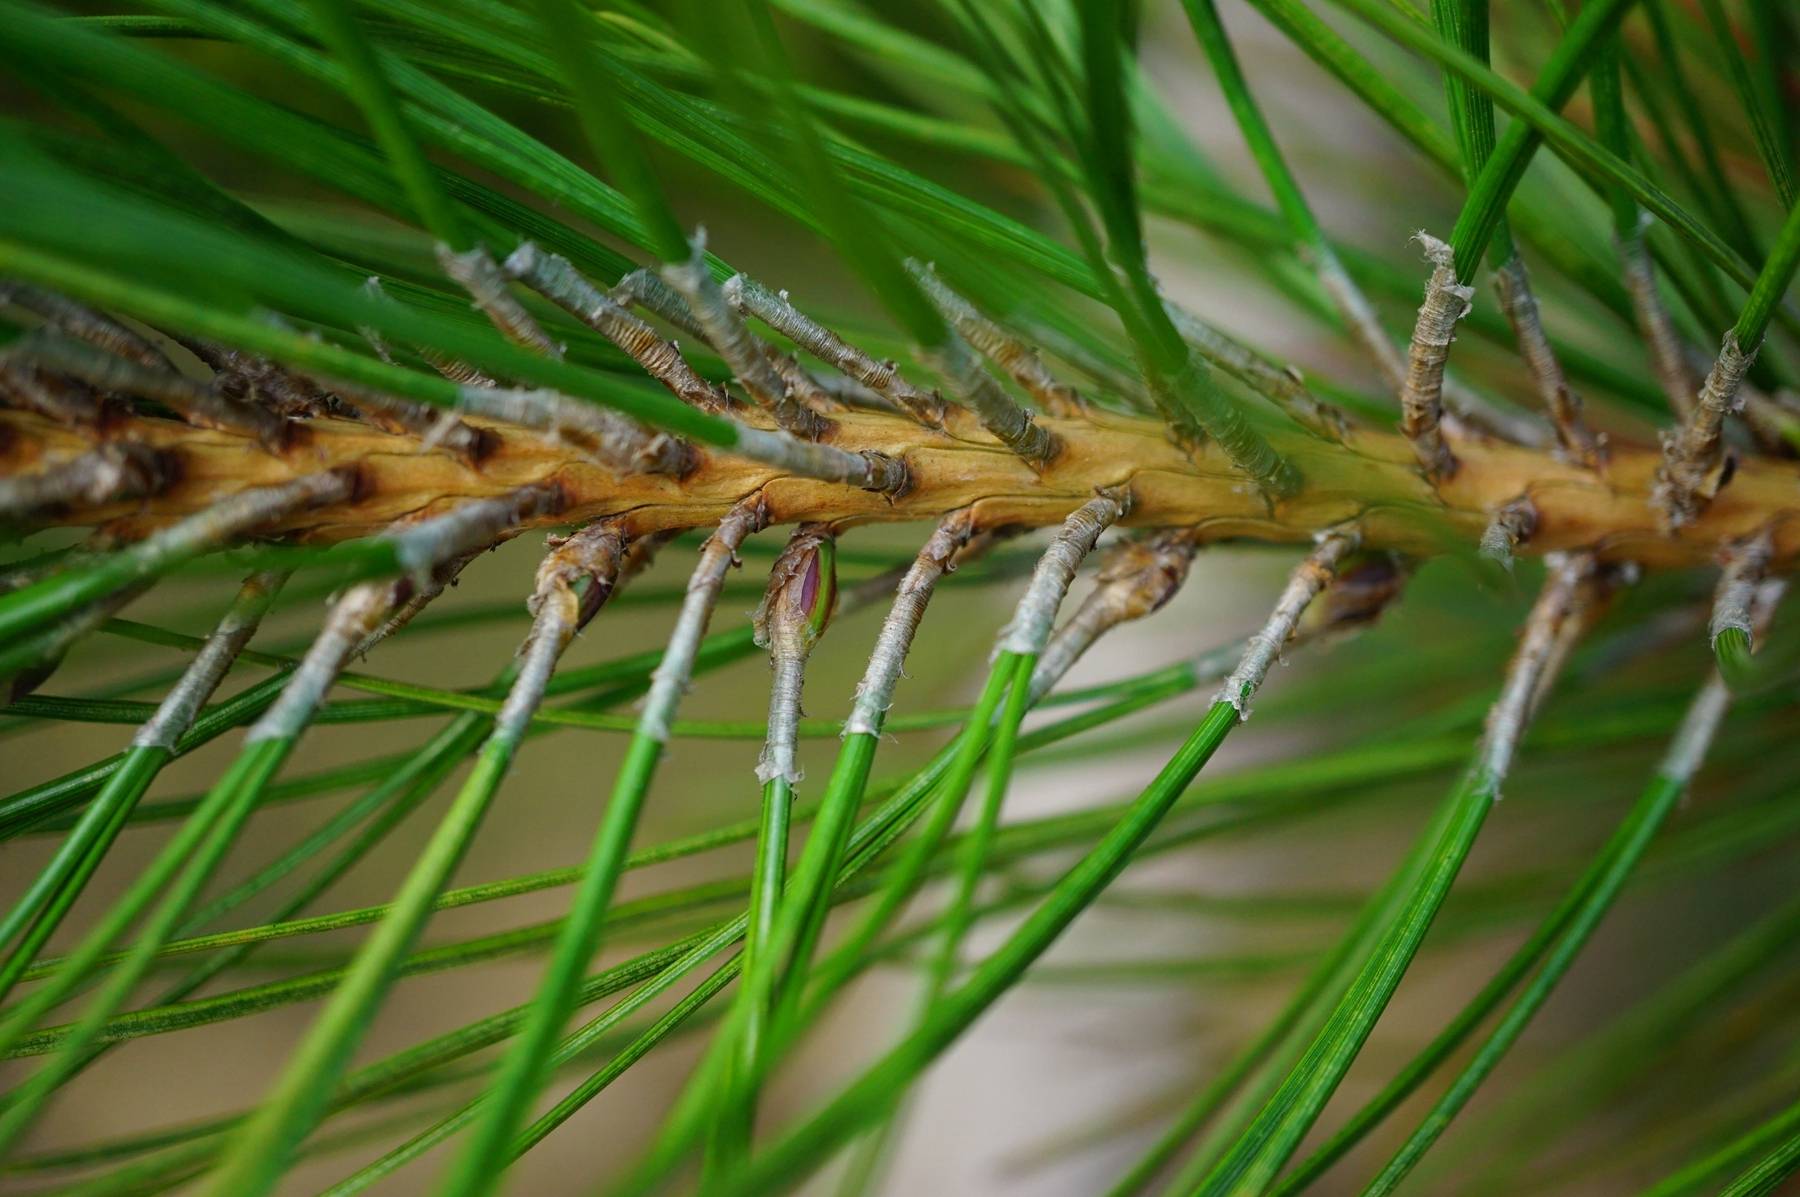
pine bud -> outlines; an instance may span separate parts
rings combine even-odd
[[[827,524],[804,524],[796,531],[772,567],[769,585],[754,617],[757,643],[779,654],[808,653],[824,631],[834,611],[838,597],[835,540]]]

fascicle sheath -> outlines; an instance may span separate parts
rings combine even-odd
[[[745,538],[767,525],[767,507],[760,493],[740,502],[728,513],[702,547],[667,646],[655,671],[637,726],[638,733],[662,743],[667,741],[673,715],[689,682],[698,650],[737,550]]]
[[[476,307],[506,336],[516,343],[548,356],[561,359],[564,348],[550,339],[536,320],[509,290],[506,276],[485,246],[476,245],[460,253],[441,243],[435,247],[437,259],[445,274],[467,291]]]
[[[501,388],[466,383],[459,389],[457,405],[462,410],[538,430],[558,438],[570,439],[590,449],[598,462],[622,473],[643,472],[680,476],[691,470],[694,460],[691,448],[675,437],[650,431],[623,414],[549,390]]]
[[[1699,770],[1733,695],[1725,679],[1715,671],[1690,705],[1665,754],[1659,769],[1660,776],[1682,784],[1689,782]],[[1751,597],[1747,632],[1754,639],[1766,626],[1788,585],[1784,579],[1770,579],[1757,584]]]
[[[733,452],[783,471],[805,477],[841,483],[863,489],[891,495],[902,493],[910,487],[910,477],[902,461],[874,451],[853,451],[798,438],[779,431],[740,424]]]
[[[1528,497],[1520,496],[1501,507],[1483,532],[1477,549],[1482,555],[1511,571],[1517,550],[1528,542],[1538,525],[1539,517],[1535,506]]]
[[[272,453],[286,450],[295,425],[274,410],[232,398],[219,389],[180,375],[166,367],[154,368],[100,352],[77,341],[46,334],[42,329],[20,338],[0,354],[6,361],[41,366],[63,378],[77,380],[100,392],[117,392],[150,398],[176,411],[184,421],[197,427],[249,434]]]
[[[1663,462],[1658,472],[1652,500],[1670,530],[1691,522],[1704,510],[1729,477],[1731,463],[1723,441],[1724,418],[1742,409],[1744,380],[1757,354],[1740,348],[1734,332],[1726,332],[1717,357],[1702,386],[1689,418],[1678,430],[1662,434]]]
[[[665,263],[661,269],[662,279],[681,297],[708,341],[759,406],[769,410],[780,427],[799,438],[815,439],[827,430],[828,422],[796,400],[790,393],[735,308],[728,303],[706,264],[703,237],[696,238],[688,261]]]
[[[920,356],[942,376],[951,394],[974,412],[981,424],[1001,443],[1025,461],[1035,466],[1045,466],[1060,452],[1061,444],[1056,436],[1034,421],[1028,411],[1013,401],[983,367],[961,336],[952,332],[937,346],[920,347]]]
[[[131,742],[137,747],[173,750],[182,735],[190,728],[197,713],[218,686],[244,647],[249,643],[287,575],[286,571],[266,571],[253,574],[246,580],[232,604],[179,679],[163,699],[154,715],[139,728]]]
[[[1069,515],[1036,564],[1030,580],[998,645],[1001,651],[1022,655],[1037,655],[1043,651],[1049,639],[1055,616],[1082,562],[1091,553],[1100,535],[1126,512],[1127,496],[1103,494],[1089,500]]]
[[[1264,625],[1248,638],[1242,657],[1215,697],[1214,702],[1227,702],[1236,708],[1241,719],[1248,719],[1251,699],[1289,639],[1305,610],[1331,581],[1340,562],[1358,543],[1358,534],[1347,530],[1334,530],[1322,534],[1318,544],[1294,570]]]
[[[199,512],[153,534],[127,550],[143,572],[156,572],[164,567],[233,540],[253,530],[275,522],[305,507],[343,503],[355,494],[356,482],[353,470],[339,469],[310,474],[283,484],[240,491],[218,501]]]
[[[1510,662],[1500,694],[1489,711],[1476,766],[1476,776],[1497,794],[1535,707],[1548,688],[1553,662],[1557,661],[1560,632],[1594,573],[1595,564],[1590,554],[1551,554],[1545,582],[1528,616],[1519,643]]]
[[[1709,624],[1709,641],[1716,645],[1720,635],[1729,630],[1738,630],[1755,642],[1754,602],[1771,560],[1773,548],[1772,539],[1766,532],[1730,547],[1722,556],[1721,571]]]
[[[324,624],[279,695],[247,733],[246,744],[297,737],[311,721],[323,699],[351,658],[378,628],[393,605],[394,585],[386,580],[358,583],[334,603]]]
[[[1689,365],[1687,352],[1658,289],[1654,268],[1642,227],[1629,236],[1616,238],[1625,287],[1654,373],[1676,417],[1684,421],[1691,417],[1698,380]]]
[[[1035,351],[1020,338],[981,314],[968,300],[945,284],[930,265],[909,258],[905,265],[939,313],[972,348],[1007,373],[1050,415],[1077,419],[1084,410],[1075,388],[1058,381]]]
[[[0,523],[27,520],[41,513],[52,513],[71,506],[95,507],[157,494],[173,482],[178,470],[173,455],[141,445],[115,442],[33,472],[0,479]]]
[[[1267,361],[1246,345],[1229,336],[1171,300],[1163,305],[1184,342],[1203,359],[1274,403],[1302,425],[1329,439],[1342,439],[1347,429],[1347,421],[1341,411],[1314,395],[1298,372]]]
[[[543,250],[530,241],[522,243],[504,262],[504,272],[544,295],[613,342],[681,400],[703,410],[717,412],[726,409],[725,394],[697,374],[673,344],[596,287],[565,258]]]
[[[534,592],[527,604],[534,618],[520,653],[519,669],[495,719],[491,741],[512,747],[520,742],[543,699],[547,684],[559,658],[582,626],[600,609],[617,584],[625,557],[626,539],[613,521],[599,521],[565,539],[555,539],[538,572]]]
[[[954,558],[970,540],[974,525],[968,511],[957,511],[942,519],[900,582],[855,695],[852,711],[844,726],[845,735],[879,735],[903,669],[904,661],[938,581],[951,569]]]
[[[446,561],[487,548],[520,523],[535,516],[556,511],[562,504],[561,492],[553,484],[522,487],[503,496],[466,503],[446,513],[388,532],[385,537],[394,544],[396,563],[403,574],[420,578]]]
[[[15,304],[39,315],[54,327],[111,355],[129,360],[140,366],[158,370],[167,370],[171,363],[157,348],[142,336],[107,316],[56,292],[16,283],[0,284],[0,302]]]
[[[724,299],[745,315],[753,316],[788,338],[803,351],[901,407],[923,423],[935,427],[943,425],[944,403],[935,393],[918,388],[903,378],[894,362],[877,360],[795,308],[785,292],[775,292],[744,274],[736,274],[722,285]]]
[[[1411,338],[1406,376],[1401,392],[1402,432],[1407,436],[1427,477],[1435,481],[1451,477],[1458,465],[1441,432],[1444,374],[1457,324],[1472,309],[1473,289],[1459,283],[1454,266],[1454,253],[1449,245],[1422,232],[1416,235],[1433,267]]]
[[[1572,391],[1560,361],[1544,329],[1540,308],[1522,257],[1514,253],[1496,273],[1494,279],[1500,306],[1513,330],[1518,349],[1556,431],[1560,447],[1571,460],[1593,468],[1603,459],[1603,445],[1584,420],[1580,398]]]
[[[838,594],[835,565],[835,536],[828,525],[814,523],[798,526],[772,567],[764,597],[753,616],[757,643],[769,649],[773,676],[765,743],[756,773],[763,784],[779,779],[791,785],[798,784],[797,743],[805,662],[835,612]]]
[[[1050,638],[1039,657],[1030,680],[1030,701],[1036,703],[1057,683],[1101,635],[1123,623],[1146,617],[1161,608],[1178,590],[1187,577],[1198,543],[1190,531],[1177,530],[1119,544],[1107,557],[1098,571],[1096,588]]]

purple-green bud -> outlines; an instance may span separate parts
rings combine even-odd
[[[823,633],[835,609],[838,597],[835,539],[827,524],[806,524],[797,529],[771,569],[770,580],[763,599],[754,616],[757,643],[778,652],[808,652]]]

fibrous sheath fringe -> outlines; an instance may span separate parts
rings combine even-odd
[[[700,549],[699,560],[691,576],[674,627],[660,662],[654,672],[638,725],[638,732],[659,742],[667,742],[672,716],[689,682],[697,653],[728,571],[743,540],[767,525],[767,506],[758,493],[734,506]]]
[[[1251,700],[1309,605],[1330,583],[1341,560],[1359,544],[1359,535],[1352,529],[1333,529],[1322,534],[1317,545],[1295,569],[1264,625],[1248,639],[1241,660],[1216,694],[1214,702],[1227,702],[1237,709],[1240,719],[1248,719]]]
[[[1488,714],[1483,742],[1477,758],[1476,771],[1483,784],[1497,788],[1508,772],[1514,752],[1530,718],[1534,704],[1544,693],[1547,683],[1545,676],[1555,656],[1561,627],[1574,609],[1580,593],[1592,576],[1596,564],[1589,553],[1551,555],[1546,580],[1525,623],[1522,637],[1509,665],[1502,691]]]
[[[1169,601],[1186,579],[1198,545],[1192,532],[1175,530],[1121,543],[1110,552],[1097,572],[1095,588],[1049,640],[1035,665],[1030,683],[1030,702],[1037,702],[1102,635],[1121,624],[1146,617]]]
[[[1495,273],[1494,280],[1501,308],[1513,330],[1518,349],[1554,427],[1561,449],[1573,460],[1589,467],[1596,467],[1603,457],[1603,446],[1584,421],[1580,398],[1571,390],[1566,375],[1544,329],[1540,310],[1523,258],[1514,253]]]
[[[1459,283],[1454,266],[1454,253],[1449,245],[1421,231],[1416,235],[1433,267],[1411,339],[1406,377],[1401,391],[1402,427],[1426,475],[1434,481],[1446,479],[1457,469],[1457,462],[1444,439],[1440,427],[1443,411],[1442,397],[1444,374],[1457,323],[1472,309],[1473,289]]]
[[[724,282],[722,290],[726,301],[745,315],[753,316],[790,339],[803,351],[890,400],[929,427],[941,427],[944,419],[944,402],[937,394],[915,386],[901,375],[895,362],[879,360],[849,343],[793,306],[785,291],[777,293],[741,272]]]
[[[545,251],[528,241],[523,243],[504,261],[505,272],[556,303],[613,342],[681,400],[703,410],[717,412],[727,408],[725,394],[697,374],[674,345],[587,280],[566,258]]]
[[[1747,352],[1739,346],[1734,332],[1727,332],[1687,421],[1679,429],[1662,435],[1663,464],[1656,481],[1652,500],[1671,530],[1693,521],[1729,479],[1732,464],[1722,441],[1725,416],[1742,410],[1744,380],[1757,355],[1754,348]]]
[[[261,571],[247,578],[234,601],[182,675],[161,702],[154,715],[139,728],[132,739],[133,746],[173,750],[204,703],[216,689],[243,648],[248,644],[288,574],[284,571]]]
[[[971,512],[957,511],[942,519],[900,582],[862,678],[857,687],[851,713],[844,726],[845,735],[879,734],[904,666],[905,658],[939,579],[952,568],[953,559],[969,541],[974,527]]]
[[[1720,636],[1728,630],[1741,631],[1754,642],[1755,620],[1753,616],[1754,603],[1772,556],[1772,538],[1764,533],[1728,548],[1722,555],[1722,567],[1709,624],[1709,641],[1716,645]]]
[[[1098,495],[1070,514],[1037,563],[1027,587],[998,646],[1003,651],[1021,655],[1038,655],[1048,642],[1055,615],[1083,560],[1090,554],[1099,536],[1125,513],[1129,496]]]

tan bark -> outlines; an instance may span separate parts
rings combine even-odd
[[[1800,557],[1800,464],[1748,460],[1705,511],[1672,535],[1664,532],[1649,500],[1661,454],[1646,446],[1617,444],[1605,478],[1537,451],[1471,437],[1450,438],[1463,467],[1434,491],[1420,476],[1410,444],[1395,434],[1358,430],[1339,446],[1298,433],[1277,445],[1306,479],[1298,494],[1272,504],[1211,445],[1191,454],[1172,444],[1155,421],[1096,413],[1083,420],[1043,420],[1067,447],[1047,468],[1035,469],[998,444],[968,413],[953,413],[948,429],[936,433],[895,414],[843,412],[830,439],[840,447],[894,455],[911,470],[912,488],[896,497],[795,477],[719,452],[705,451],[689,477],[615,476],[579,453],[527,431],[470,420],[496,433],[497,447],[475,467],[412,438],[333,418],[306,422],[312,435],[282,455],[266,453],[247,435],[150,418],[123,420],[112,436],[176,451],[182,476],[155,499],[70,512],[60,520],[135,537],[247,487],[269,485],[333,466],[356,465],[361,475],[354,501],[297,513],[280,528],[322,543],[373,533],[407,513],[428,513],[537,482],[556,482],[567,496],[561,513],[536,519],[538,525],[579,523],[599,516],[626,515],[628,535],[715,524],[738,500],[761,490],[772,523],[932,520],[969,507],[977,529],[1055,525],[1102,488],[1128,487],[1132,504],[1124,524],[1140,527],[1192,527],[1201,541],[1235,538],[1306,542],[1320,529],[1359,519],[1365,545],[1422,555],[1473,550],[1495,511],[1523,495],[1540,516],[1529,552],[1593,548],[1603,560],[1632,560],[1649,567],[1708,563],[1724,545],[1768,529],[1778,564]],[[93,447],[85,434],[26,412],[0,412],[0,473],[14,473],[78,455]]]

